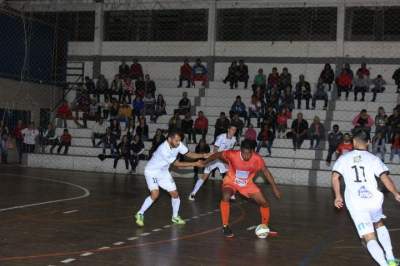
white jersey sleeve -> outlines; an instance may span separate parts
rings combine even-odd
[[[345,157],[341,156],[335,163],[333,167],[332,172],[336,172],[342,176],[343,177],[344,177],[345,167],[345,163],[343,159]]]
[[[222,134],[218,136],[214,144],[216,147],[221,147],[223,145],[224,137],[225,134]]]
[[[183,155],[184,155],[189,152],[188,148],[181,142],[179,146],[178,147],[178,152]]]
[[[383,173],[388,172],[389,172],[389,170],[387,166],[379,159],[376,159],[374,165],[374,171],[375,176],[379,178]]]

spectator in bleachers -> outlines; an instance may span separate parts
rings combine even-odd
[[[276,127],[277,115],[275,108],[271,105],[268,105],[263,118],[263,122],[261,124],[261,128],[264,128],[265,124],[268,124],[273,131],[273,132],[275,136],[276,131]]]
[[[128,77],[130,72],[130,68],[128,64],[126,64],[125,60],[122,60],[120,65],[119,66],[119,77],[122,79]]]
[[[188,112],[191,112],[191,102],[189,98],[186,96],[188,95],[187,92],[183,92],[182,98],[179,102],[178,105],[178,109],[174,111],[176,112],[180,115],[184,115]]]
[[[95,84],[93,80],[87,76],[85,76],[85,84],[86,92],[89,94],[94,94],[96,93]]]
[[[267,78],[265,74],[264,75],[263,70],[261,67],[259,70],[258,68],[258,73],[259,74],[255,75],[252,87],[253,89],[254,92],[258,86],[259,87],[264,91],[265,91],[267,83]]]
[[[214,143],[216,139],[220,134],[226,133],[230,124],[230,122],[228,118],[226,116],[225,112],[221,112],[219,117],[216,121],[215,125],[214,138]]]
[[[146,92],[144,99],[143,98],[144,106],[144,115],[150,115],[150,116],[154,114],[155,110],[154,111],[156,100],[153,95],[149,92],[147,94]]]
[[[237,128],[236,137],[237,140],[239,141],[242,135],[243,130],[244,126],[244,122],[242,121],[237,113],[235,113],[232,118],[230,124],[231,125]]]
[[[140,96],[136,96],[133,102],[132,101],[132,105],[134,112],[134,117],[138,117],[142,115],[143,115],[144,111],[144,102],[142,97]],[[135,118],[134,119],[135,121]]]
[[[393,137],[391,143],[391,148],[390,161],[392,164],[394,157],[394,155],[398,155],[400,159],[400,132],[396,132]]]
[[[43,133],[41,137],[40,143],[41,147],[41,152],[45,154],[45,150],[46,146],[51,145],[50,153],[52,154],[55,146],[59,144],[58,141],[57,134],[56,136],[56,131],[52,123],[49,123],[47,128]]]
[[[388,130],[387,137],[390,141],[391,140],[393,139],[394,135],[395,134],[399,132],[400,134],[400,113],[398,109],[394,107],[392,115],[389,116],[387,122],[387,132]]]
[[[72,118],[72,111],[70,106],[69,105],[68,101],[64,100],[63,102],[57,109],[56,117],[62,121],[63,123],[63,127],[67,128],[67,120]],[[61,126],[60,123],[59,126]]]
[[[157,129],[154,136],[153,135],[152,141],[152,145],[149,151],[149,160],[152,156],[152,155],[156,150],[159,146],[160,145],[165,141],[165,137],[161,129]]]
[[[377,132],[373,138],[372,141],[372,153],[380,158],[384,163],[385,159],[386,147],[385,135],[381,132]]]
[[[121,79],[119,75],[115,75],[114,78],[111,83],[110,90],[110,95],[109,99],[111,103],[111,97],[116,96],[118,96],[118,101],[122,102],[122,98],[124,94],[124,92],[122,84],[122,80],[126,79],[127,77],[122,78]]]
[[[317,116],[315,116],[312,123],[309,128],[309,135],[308,133],[310,140],[310,149],[319,149],[320,147],[320,141],[325,139],[325,130],[324,125],[320,122],[320,118]],[[315,142],[315,147],[314,144],[314,140]]]
[[[244,134],[244,139],[248,140],[253,141],[255,145],[253,146],[256,147],[257,141],[256,143],[257,139],[257,134],[255,130],[253,125],[251,124],[249,124],[247,129],[245,133]]]
[[[238,114],[238,116],[244,118],[245,121],[249,120],[248,119],[246,108],[245,104],[242,102],[241,97],[242,96],[237,96],[235,101],[232,105],[230,110],[230,114],[231,118],[234,114]]]
[[[260,120],[263,114],[262,113],[262,104],[260,100],[254,95],[251,97],[251,101],[249,105],[249,113],[248,118],[247,125],[250,125],[250,122],[251,118],[257,118],[257,127],[261,126],[260,125]]]
[[[228,81],[230,85],[230,89],[237,88],[238,86],[238,81],[239,75],[237,63],[236,61],[233,61],[228,69],[228,73],[224,80],[223,79],[223,83],[225,83],[225,85]]]
[[[24,146],[24,152],[27,153],[34,153],[35,151],[35,147],[37,138],[39,135],[39,130],[35,127],[35,123],[34,122],[30,122],[28,127],[23,129],[21,132],[24,138],[23,142]]]
[[[354,74],[349,63],[345,63],[343,66],[343,68],[348,75],[349,73],[349,75],[351,78],[352,80],[354,76]]]
[[[106,120],[107,120],[109,115],[111,106],[112,106],[111,102],[112,98],[110,97],[109,99],[105,99],[105,101],[100,103],[101,113],[102,114],[101,117],[102,118]]]
[[[196,146],[195,151],[197,153],[201,153],[205,154],[210,153],[211,150],[209,145],[207,144],[206,139],[204,139],[202,138]],[[199,168],[198,167],[194,167],[194,179],[198,179]]]
[[[131,167],[132,165],[132,172],[136,172],[137,165],[138,165],[140,160],[144,160],[145,158],[144,154],[143,154],[145,150],[145,147],[143,142],[139,135],[135,135],[131,144],[132,154]]]
[[[131,65],[129,74],[131,79],[133,80],[137,80],[138,78],[142,78],[143,80],[143,70],[142,66],[138,61],[137,59],[133,59],[133,64]]]
[[[365,101],[365,94],[369,89],[370,83],[368,77],[367,79],[365,75],[363,75],[361,71],[359,71],[358,70],[357,75],[358,76],[353,79],[354,95],[354,101],[357,101],[358,98],[357,97],[360,92],[362,96],[361,101]]]
[[[327,109],[328,101],[328,95],[326,91],[325,92],[325,87],[322,80],[320,79],[317,84],[316,86],[316,90],[312,98],[312,109],[314,110],[316,107],[316,101],[319,100],[324,100],[324,105],[323,109],[325,110]]]
[[[349,94],[349,93],[352,87],[352,79],[353,79],[352,75],[350,75],[349,71],[344,68],[341,71],[341,72],[337,78],[336,79],[337,90],[337,94],[340,99],[342,92],[343,92],[347,93],[345,95],[347,101]]]
[[[1,161],[2,163],[7,164],[8,162],[8,151],[10,143],[11,138],[10,131],[8,127],[4,121],[0,121],[0,151]]]
[[[268,95],[267,98],[267,103],[265,104],[272,106],[276,111],[279,107],[279,102],[280,96],[279,91],[277,86],[275,85],[271,90],[268,98]]]
[[[155,81],[151,79],[149,74],[147,74],[145,75],[144,86],[144,95],[148,94],[149,92],[155,99],[156,86]]]
[[[283,90],[289,86],[292,87],[292,75],[288,72],[288,68],[286,67],[285,66],[282,70],[282,74],[281,72],[279,79],[280,83],[279,86],[280,90]]]
[[[125,166],[127,171],[129,169],[129,165],[130,163],[133,169],[133,165],[131,151],[131,145],[126,135],[125,134],[122,138],[121,142],[116,146],[116,152],[114,157],[114,161],[113,168],[116,169],[117,167],[118,161],[123,158],[125,162]]]
[[[114,136],[116,140],[119,140],[121,136],[121,132],[120,123],[116,120],[112,120],[110,124],[110,128],[109,126],[112,135]]]
[[[114,133],[113,135],[112,132],[110,128],[106,128],[106,133],[101,140],[96,146],[98,146],[102,145],[103,151],[102,149],[102,154],[105,155],[106,155],[106,149],[110,149],[110,151],[111,155],[115,155],[115,151],[117,144],[117,137]]]
[[[129,103],[130,105],[132,102],[132,97],[135,91],[134,86],[134,82],[133,84],[132,80],[128,77],[122,80],[122,100],[120,96],[119,102],[120,102],[124,101]]]
[[[377,75],[377,76],[372,82],[373,86],[372,90],[373,94],[372,102],[375,102],[377,94],[379,93],[383,93],[385,90],[386,81],[383,79],[382,75]]]
[[[267,83],[267,94],[270,94],[271,89],[278,86],[280,82],[280,76],[276,67],[274,67],[273,66],[272,71],[268,76]]]
[[[351,136],[349,133],[345,133],[343,137],[343,138],[342,142],[338,145],[336,152],[336,159],[337,159],[342,155],[353,150],[353,145]]]
[[[176,130],[181,130],[182,126],[182,123],[180,118],[179,113],[175,112],[174,114],[169,121],[168,126],[169,131]]]
[[[24,137],[22,133],[22,131],[25,127],[22,120],[18,120],[17,123],[16,128],[15,126],[13,135],[15,139],[16,143],[16,147],[18,156],[18,163],[21,164],[22,160],[23,150],[24,152],[24,147],[23,142],[24,144]]]
[[[399,68],[395,70],[392,76],[392,78],[397,86],[397,91],[395,92],[399,93],[400,91],[400,68]]]
[[[287,86],[284,90],[282,94],[281,93],[280,101],[281,103],[280,108],[287,107],[290,112],[294,109],[295,106],[294,99],[295,101],[291,86]]]
[[[164,99],[163,95],[159,94],[155,103],[154,112],[151,116],[151,122],[152,120],[155,124],[156,123],[159,116],[165,115],[167,114],[166,109],[166,103]]]
[[[107,127],[103,119],[100,119],[93,125],[92,130],[91,138],[93,147],[97,146],[96,145],[96,139],[102,139],[106,132]]]
[[[146,141],[149,139],[149,128],[146,122],[146,118],[144,116],[140,116],[139,118],[139,122],[137,127],[136,128],[136,135],[138,135],[139,136],[141,140]]]
[[[97,121],[100,117],[100,107],[96,99],[92,98],[89,107],[89,111],[84,113],[83,116],[83,125],[86,129],[87,127],[87,120],[93,121]]]
[[[135,123],[130,123],[125,129],[121,131],[121,135],[127,135],[129,142],[132,142],[133,138],[136,133],[136,128]]]
[[[328,166],[330,165],[332,160],[332,156],[336,151],[340,143],[342,142],[343,138],[343,134],[340,130],[339,132],[339,127],[336,123],[335,126],[334,124],[332,130],[328,135],[328,144],[329,148],[328,149],[328,153],[326,161]]]
[[[257,141],[258,141],[257,145],[256,152],[259,152],[261,148],[262,147],[266,147],[268,152],[268,155],[265,156],[271,156],[272,154],[272,150],[271,150],[273,143],[274,139],[274,135],[273,132],[268,124],[265,124],[259,133],[257,137]]]
[[[195,85],[195,81],[202,81],[202,85],[205,87],[208,87],[208,71],[204,64],[202,64],[201,60],[199,57],[196,61],[195,65],[192,68],[192,83],[194,87]]]
[[[68,154],[69,147],[71,146],[71,142],[72,138],[71,134],[68,131],[68,129],[64,129],[63,132],[64,133],[60,136],[59,145],[57,152],[59,155],[63,146],[64,147],[64,151],[63,153],[64,155]]]
[[[299,77],[299,81],[296,85],[295,90],[295,97],[297,100],[297,109],[301,109],[301,100],[304,99],[306,100],[306,109],[309,109],[309,104],[311,97],[311,88],[309,82],[305,81],[305,79],[304,75],[300,75]]]
[[[240,82],[244,82],[244,88],[247,89],[248,85],[249,76],[248,71],[248,67],[244,62],[244,60],[239,60],[238,71],[238,81]]]
[[[366,109],[364,109],[357,115],[356,115],[352,121],[355,130],[357,128],[362,128],[366,130],[369,134],[371,131],[371,129],[374,124],[374,121],[370,115],[368,114]]]
[[[120,107],[118,102],[114,99],[113,99],[111,103],[110,112],[110,120],[113,120],[118,118],[119,113],[119,109]]]
[[[178,88],[181,88],[182,86],[183,81],[187,81],[187,85],[186,88],[190,88],[191,87],[192,75],[192,68],[189,63],[189,59],[185,59],[183,64],[180,68],[179,83]]]
[[[208,119],[205,117],[203,112],[201,111],[198,112],[198,116],[196,119],[194,123],[193,132],[193,142],[196,143],[197,143],[196,139],[196,135],[199,134],[201,134],[202,138],[206,138],[206,137],[208,130]]]
[[[280,111],[277,115],[276,121],[278,137],[279,138],[283,137],[284,138],[286,133],[287,127],[287,122],[291,117],[291,113],[286,109],[288,108],[280,110]]]
[[[362,62],[360,67],[357,71],[356,74],[357,76],[361,75],[365,77],[364,78],[368,79],[370,75],[370,71],[368,70],[365,62]]]
[[[145,87],[145,82],[143,78],[141,77],[140,77],[135,81],[134,85],[135,83],[135,91],[134,93],[136,97],[139,96],[140,96],[144,97],[146,88],[145,90],[146,85]]]
[[[191,143],[192,142],[193,128],[193,123],[194,123],[190,112],[186,113],[184,118],[181,123],[182,131],[186,136],[187,134],[187,143]]]
[[[379,107],[378,110],[377,114],[375,117],[375,133],[381,132],[387,141],[387,127],[388,117],[385,112],[385,110],[383,107]]]
[[[121,124],[121,122],[125,124],[125,127],[127,127],[129,123],[133,120],[133,110],[127,103],[123,103],[120,107],[119,109],[118,120]]]
[[[96,92],[97,102],[100,102],[100,95],[105,95],[105,97],[108,97],[109,93],[109,85],[108,81],[103,74],[100,74],[96,83]]]
[[[334,72],[331,67],[331,65],[327,63],[328,64],[325,64],[324,68],[320,74],[320,75],[319,79],[323,86],[324,84],[328,85],[328,91],[331,91],[332,84],[334,80]]]
[[[297,118],[293,121],[291,126],[292,134],[293,147],[295,151],[301,148],[302,144],[307,137],[308,127],[309,127],[307,121],[303,119],[303,114],[301,113],[297,113]]]

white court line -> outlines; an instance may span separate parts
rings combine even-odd
[[[157,228],[152,230],[153,232],[157,232],[163,230],[161,228]]]
[[[38,180],[46,181],[50,182],[63,184],[67,185],[72,186],[81,190],[85,192],[81,195],[76,197],[66,198],[55,200],[43,202],[29,204],[16,206],[0,209],[0,212],[4,212],[6,211],[25,208],[42,205],[68,201],[76,200],[84,198],[90,196],[90,191],[84,187],[79,185],[78,185],[68,182],[57,180],[50,179],[46,178],[42,178],[31,176],[22,175],[10,174],[1,174],[4,175],[22,177]]]
[[[400,231],[400,228],[394,228],[392,229],[387,230],[391,232]]]
[[[80,256],[84,257],[89,256],[94,254],[91,252],[86,252],[80,255]]]
[[[131,238],[127,238],[127,240],[132,241],[138,239],[138,237],[129,237]]]
[[[125,244],[125,242],[124,242],[120,241],[122,242],[116,242],[112,244],[115,246],[119,246]]]
[[[98,250],[103,250],[111,248],[107,246],[102,247],[98,248]]]
[[[191,219],[189,217],[188,219],[184,219],[185,222],[189,222]]]
[[[164,228],[170,228],[172,226],[169,224],[164,226],[162,227]]]
[[[246,229],[248,231],[249,231],[254,229],[258,226],[251,226]]]
[[[62,213],[67,214],[78,212],[78,210],[69,210],[71,211],[66,211]]]
[[[198,219],[200,217],[196,216],[193,216],[192,219]]]
[[[76,260],[77,259],[71,258],[67,258],[69,259],[66,259],[60,262],[66,264],[67,264],[72,262]]]
[[[210,211],[209,210],[208,214],[212,214],[214,212]]]
[[[141,234],[139,235],[141,236],[147,236],[151,234],[151,233],[146,232]]]

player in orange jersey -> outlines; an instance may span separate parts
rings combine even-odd
[[[231,196],[238,192],[244,196],[252,199],[260,206],[261,220],[261,224],[268,226],[270,215],[270,204],[258,187],[253,181],[258,172],[263,172],[266,179],[271,185],[275,197],[279,199],[281,197],[281,193],[276,184],[272,175],[265,165],[265,163],[262,157],[254,151],[254,144],[248,140],[242,141],[240,150],[231,150],[215,153],[202,163],[206,165],[210,162],[218,159],[226,162],[229,166],[228,172],[223,181],[222,190],[222,199],[220,203],[221,214],[223,226],[223,234],[227,237],[233,237],[234,235],[229,227],[230,201]]]

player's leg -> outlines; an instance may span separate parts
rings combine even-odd
[[[224,236],[229,237],[233,237],[234,235],[231,230],[229,226],[230,206],[230,200],[231,196],[235,194],[235,189],[230,187],[223,186],[222,193],[222,199],[220,203],[221,216],[223,227],[223,232]]]
[[[136,224],[139,226],[144,226],[144,213],[145,213],[147,209],[149,209],[154,202],[159,196],[159,190],[158,181],[156,177],[152,177],[156,175],[153,175],[145,173],[145,177],[148,188],[150,190],[150,194],[144,201],[139,211],[135,214]]]
[[[189,200],[193,201],[195,200],[195,196],[198,191],[204,183],[208,178],[210,174],[210,171],[206,169],[208,169],[208,167],[206,167],[202,176],[198,178],[194,187],[192,191],[189,196]]]
[[[166,172],[163,174],[163,178],[159,179],[159,183],[158,181],[160,187],[165,190],[169,193],[171,197],[172,215],[171,221],[175,224],[185,224],[186,222],[179,216],[180,200],[179,194],[174,180],[169,172]]]
[[[384,252],[376,239],[375,233],[373,232],[371,233],[369,233],[362,236],[363,239],[366,243],[367,248],[369,252],[375,261],[381,266],[387,266],[388,264],[385,258]]]
[[[380,243],[384,250],[387,261],[389,266],[399,265],[396,263],[398,262],[395,258],[393,254],[393,250],[390,236],[389,232],[382,219],[378,220],[380,221],[374,223],[374,225],[379,243]],[[382,217],[382,211],[380,211],[381,215],[378,216]]]
[[[261,224],[265,224],[267,226],[269,225],[270,215],[270,206],[269,202],[265,197],[261,191],[251,194],[249,194],[249,197],[255,201],[259,206],[259,208],[261,216]]]

